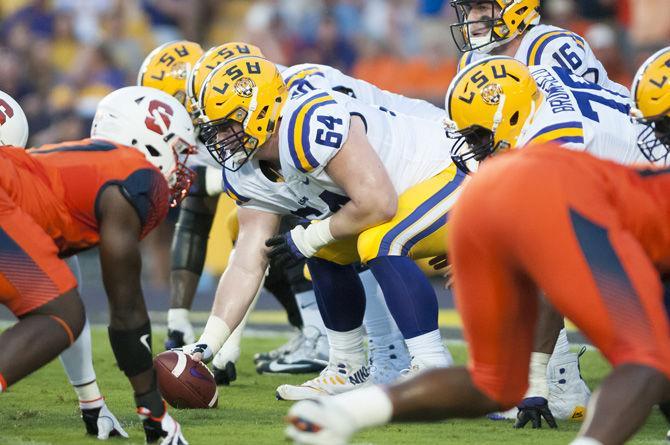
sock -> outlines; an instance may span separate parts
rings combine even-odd
[[[570,348],[569,342],[567,336],[567,331],[564,327],[559,333],[554,349],[553,354],[557,356],[565,354],[569,352],[569,346]]]
[[[95,380],[84,384],[72,386],[78,397],[80,409],[89,409],[101,407],[104,403],[104,401],[96,381]]]
[[[71,384],[75,386],[87,384],[96,381],[96,376],[92,360],[92,350],[90,325],[87,319],[80,335],[72,345],[62,352],[59,358]],[[89,398],[79,399],[82,400],[92,400]]]
[[[346,413],[354,423],[357,429],[361,429],[385,424],[390,421],[393,413],[393,405],[387,393],[383,390],[381,386],[375,385],[329,397],[329,400],[341,407],[343,413]]]
[[[174,309],[170,308],[167,313],[167,324],[169,330],[177,330],[183,332],[190,328],[189,313],[190,313],[189,309],[182,308]]]
[[[330,330],[341,332],[346,332],[358,328],[362,325],[365,309],[365,294],[358,275],[352,266],[343,266],[318,258],[310,258],[307,263],[312,276],[317,304],[325,326]]]
[[[315,293],[313,289],[310,289],[306,291],[297,293],[295,295],[296,300],[304,326],[311,326],[317,329],[325,336],[326,328],[320,314]]]
[[[367,263],[382,289],[388,308],[405,339],[409,339],[438,330],[438,310],[437,297],[433,288],[427,278],[412,259],[402,256],[377,257]]]
[[[1,373],[0,374],[0,393],[5,392],[7,388],[7,384],[6,381]]]
[[[587,437],[579,437],[574,440],[569,444],[572,445],[603,445],[603,443],[595,439]]]
[[[151,412],[151,416],[157,418],[161,417],[165,412],[166,408],[160,394],[156,388],[155,388],[144,394],[136,395],[135,396],[136,407],[142,407],[147,408]]]
[[[363,327],[361,326],[350,331],[342,332],[326,329],[330,347],[330,356],[331,362],[336,362],[339,360],[343,360],[357,364],[362,364],[366,362],[365,351],[363,347]]]
[[[440,332],[437,328],[436,330],[410,339],[405,340],[411,356],[414,360],[418,360],[421,366],[430,367],[445,367],[449,366],[453,363],[453,359],[449,351],[443,345]]]
[[[372,340],[383,337],[394,336],[402,341],[402,335],[399,330],[389,311],[385,301],[384,296],[372,273],[368,270],[359,274],[366,293],[366,306],[364,318],[364,323],[367,334]]]

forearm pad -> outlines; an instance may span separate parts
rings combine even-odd
[[[151,345],[151,326],[149,320],[148,322],[139,328],[128,330],[118,330],[108,327],[108,333],[112,349],[119,367],[129,379],[152,368],[153,364]]]
[[[181,207],[173,238],[171,249],[172,270],[186,269],[198,275],[202,273],[205,259],[208,239],[213,220],[213,215],[206,213],[196,212],[186,207]]]

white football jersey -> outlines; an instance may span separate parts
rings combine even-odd
[[[286,68],[280,72],[292,95],[301,95],[316,89],[337,91],[355,98],[367,104],[374,105],[408,115],[430,120],[442,121],[445,116],[445,111],[426,101],[410,98],[381,89],[365,81],[353,78],[330,66],[314,64],[301,64]]]
[[[623,164],[646,162],[637,145],[637,135],[640,127],[632,122],[628,115],[630,108],[628,97],[607,90],[563,68],[550,66],[535,66],[530,68],[531,73],[537,84],[544,94],[544,99],[531,121],[523,128],[516,145],[522,147],[532,143],[554,141],[567,148],[579,151],[585,151],[599,158],[606,159]]]
[[[523,35],[520,46],[513,57],[530,67],[538,65],[561,67],[570,71],[589,81],[620,94],[630,96],[629,89],[609,79],[603,66],[595,56],[588,43],[580,36],[570,31],[554,26],[541,24],[535,26]],[[459,70],[471,63],[491,55],[473,50],[462,55],[459,65]]]
[[[279,131],[279,150],[282,173],[288,187],[298,202],[311,203],[310,206],[321,210],[320,219],[333,213],[348,200],[344,192],[327,174],[324,169],[328,163],[337,153],[347,139],[352,116],[360,117],[365,125],[368,141],[383,163],[398,194],[417,184],[438,174],[451,164],[450,151],[453,142],[445,136],[442,126],[438,122],[400,114],[386,108],[373,106],[332,90],[313,90],[303,95],[290,97],[282,112],[282,121]],[[316,205],[323,201],[328,208]]]
[[[349,200],[344,191],[333,182],[324,170],[327,163],[338,151],[347,139],[351,116],[358,116],[363,120],[369,141],[383,162],[398,193],[439,173],[450,165],[450,152],[452,141],[446,138],[441,123],[398,114],[394,111],[365,104],[349,96],[333,91],[315,90],[301,96],[289,98],[282,112],[282,120],[279,130],[279,149],[283,182],[272,181],[267,174],[262,171],[260,162],[253,159],[246,162],[238,171],[224,171],[224,191],[241,206],[281,214],[292,214],[308,219],[322,219],[334,213]]]

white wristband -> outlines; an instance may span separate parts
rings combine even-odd
[[[217,196],[223,192],[223,181],[221,173],[221,170],[209,167],[205,167],[205,186],[206,192],[208,196]]]
[[[231,330],[227,324],[222,319],[215,315],[210,315],[203,332],[197,343],[204,343],[208,345],[214,355],[219,351],[229,336],[230,336]]]
[[[547,380],[547,365],[550,358],[550,354],[536,352],[532,352],[530,360],[529,381],[529,386],[525,396],[526,398],[531,397],[542,397],[548,400],[548,392],[549,392]]]
[[[331,216],[323,220],[314,222],[307,227],[306,229],[299,226],[295,228],[291,231],[292,238],[296,246],[305,257],[310,258],[324,246],[334,241],[335,239],[332,234],[329,227]]]

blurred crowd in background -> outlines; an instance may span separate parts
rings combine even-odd
[[[146,54],[158,44],[183,38],[199,42],[205,49],[228,41],[241,40],[259,45],[269,59],[285,65],[308,62],[327,64],[386,89],[441,104],[456,67],[459,55],[452,41],[449,25],[455,22],[455,13],[447,0],[60,0],[1,0],[0,5],[0,88],[18,100],[28,115],[32,146],[86,137],[98,101],[110,91],[136,82],[137,72]],[[650,53],[670,43],[670,0],[542,0],[542,22],[570,29],[584,36],[613,79],[628,86],[637,67]],[[167,286],[170,230],[168,226],[155,244],[152,276],[157,286]]]

